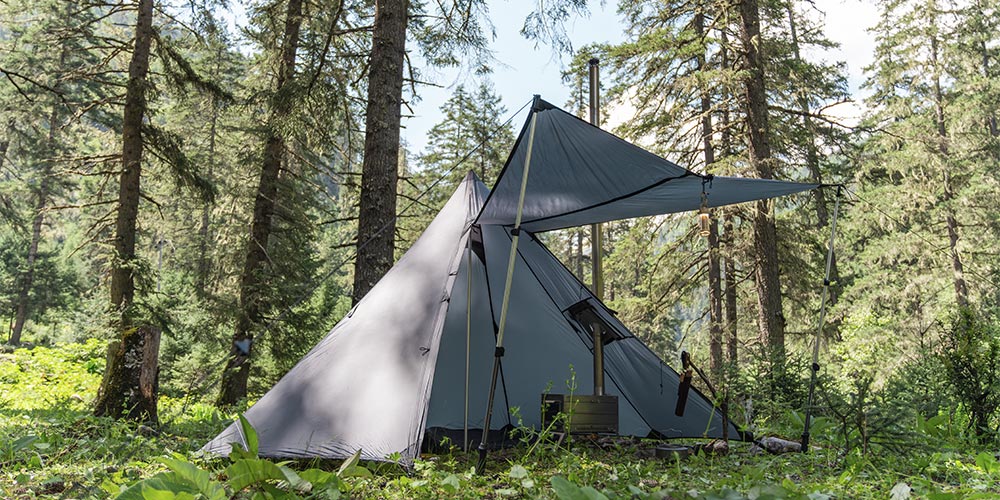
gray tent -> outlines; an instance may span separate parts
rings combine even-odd
[[[693,392],[683,417],[673,414],[680,377],[623,325],[534,236],[532,232],[637,216],[699,209],[703,189],[712,206],[764,198],[815,188],[811,184],[700,176],[645,151],[538,99],[501,175],[491,192],[471,172],[414,245],[341,322],[245,414],[258,433],[260,453],[265,456],[346,458],[361,449],[363,459],[413,462],[426,435],[483,429],[494,360],[499,363],[499,382],[489,429],[496,431],[515,424],[538,428],[541,424],[540,395],[547,391],[568,393],[567,381],[575,380],[575,393],[588,395],[593,387],[591,368],[593,342],[578,312],[585,311],[609,333],[603,349],[607,394],[618,396],[619,431],[622,435],[672,437],[721,436],[721,416],[703,396]],[[212,453],[228,453],[231,444],[245,441],[235,423],[202,448]],[[498,333],[504,341],[505,356],[495,358]]]

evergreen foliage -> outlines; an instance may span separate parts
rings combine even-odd
[[[13,497],[50,494],[44,474],[75,484],[99,481],[85,496],[108,497],[146,478],[215,485],[202,495],[298,494],[294,475],[333,496],[460,495],[463,487],[495,495],[577,497],[664,495],[689,483],[683,472],[633,457],[634,452],[540,445],[483,480],[462,454],[420,463],[413,477],[375,468],[375,478],[339,477],[330,470],[260,462],[216,463],[184,455],[226,423],[210,401],[240,410],[271,386],[351,309],[357,263],[372,233],[359,232],[369,99],[390,87],[371,76],[398,69],[382,110],[404,117],[435,69],[461,66],[469,77],[453,87],[425,144],[400,144],[397,124],[389,124],[382,173],[399,175],[399,186],[380,186],[383,201],[396,203],[374,227],[392,221],[383,265],[407,250],[469,169],[490,186],[503,168],[515,134],[490,78],[494,28],[483,1],[405,2],[399,67],[372,62],[375,13],[386,1],[281,0],[248,2],[245,26],[233,31],[225,1],[153,2],[146,81],[128,88],[140,1],[6,0],[0,4],[0,314],[7,321],[2,338],[23,346],[0,358],[0,486]],[[902,482],[917,495],[996,493],[997,463],[971,452],[996,446],[1000,404],[998,331],[1000,208],[1000,4],[994,0],[884,0],[872,30],[878,44],[866,76],[861,124],[842,122],[832,113],[851,99],[844,63],[833,59],[821,4],[791,0],[661,2],[621,0],[616,4],[626,33],[621,43],[571,47],[567,26],[592,5],[583,0],[557,0],[526,9],[522,34],[563,54],[570,111],[588,118],[587,61],[601,59],[603,117],[623,118],[612,131],[696,172],[843,184],[827,325],[816,325],[835,190],[713,211],[714,236],[703,239],[690,213],[605,223],[605,300],[634,333],[671,364],[685,349],[718,380],[732,420],[761,434],[800,436],[813,338],[822,346],[813,435],[824,450],[808,458],[700,458],[695,472],[721,488],[777,492],[784,477],[805,477],[815,487],[783,484],[776,498],[830,491],[842,496],[886,495]],[[133,440],[137,427],[87,415],[107,365],[104,345],[142,327],[161,328],[159,394],[162,437]],[[592,282],[589,228],[574,228],[538,235],[584,283]],[[125,133],[140,140],[131,201],[134,229],[117,223]],[[761,302],[762,234],[773,223],[780,308]],[[245,378],[219,399],[219,381],[241,369]],[[252,466],[270,475],[255,483],[241,479]],[[142,109],[125,120],[124,106],[140,97]],[[153,460],[169,445],[182,455]]]

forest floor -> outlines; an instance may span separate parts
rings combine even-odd
[[[582,439],[570,444],[526,444],[493,454],[484,474],[474,474],[475,455],[459,452],[423,456],[409,472],[394,464],[317,461],[271,462],[248,455],[240,459],[200,457],[196,450],[232,420],[206,404],[163,396],[160,403],[161,425],[158,429],[93,417],[89,408],[103,369],[103,344],[95,340],[87,343],[25,349],[0,354],[0,497],[7,499],[34,498],[218,498],[545,498],[596,500],[607,498],[735,498],[865,498],[894,499],[1000,498],[1000,465],[992,451],[939,448],[847,453],[820,440],[820,447],[808,454],[752,454],[746,445],[735,445],[727,456],[696,455],[680,461],[652,458],[649,451],[653,443],[621,439],[602,446]]]

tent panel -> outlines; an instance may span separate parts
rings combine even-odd
[[[609,203],[600,204],[574,212],[523,221],[522,227],[529,231],[538,232],[636,217],[657,215],[667,213],[699,210],[701,206],[702,179],[694,176],[677,179],[660,185],[636,195]],[[813,189],[819,185],[759,179],[749,179],[725,177],[715,177],[710,183],[705,185],[707,207],[711,208],[762,199],[783,196]]]
[[[644,188],[665,178],[683,176],[688,172],[680,167],[577,118],[542,101],[543,106],[548,108],[535,112],[536,122],[535,141],[532,151],[532,163],[523,211],[524,221],[572,211]],[[498,180],[480,218],[483,223],[511,223],[517,210],[518,195],[529,142],[524,138],[518,142],[503,173]]]
[[[518,407],[522,425],[538,428],[541,424],[541,394],[546,393],[564,393],[589,394],[593,393],[592,356],[589,346],[580,341],[580,337],[532,271],[536,266],[525,261],[525,255],[519,252],[512,285],[505,345],[505,358],[507,391],[512,409]],[[506,230],[500,227],[483,227],[484,238],[489,252],[487,260],[494,300],[499,302],[503,292],[504,281],[493,277],[506,272],[506,257],[510,252],[511,239]],[[649,433],[649,428],[631,406],[620,400],[619,409],[619,421],[621,434],[644,436]],[[622,396],[611,384],[607,384],[607,393]],[[528,243],[527,237],[521,238],[520,243]],[[502,255],[499,260],[493,256]]]
[[[261,456],[306,457],[346,458],[360,448],[365,459],[385,460],[394,453],[400,453],[404,462],[410,462],[417,454],[428,394],[429,378],[437,357],[438,328],[442,327],[443,303],[448,299],[468,223],[472,216],[469,200],[481,196],[480,183],[469,176],[415,244],[386,275],[333,330],[245,414],[258,432]],[[203,447],[206,451],[225,454],[239,437],[235,424]]]
[[[450,304],[441,338],[429,406],[427,428],[463,429],[465,416],[465,371],[467,340],[466,316],[467,312],[469,267],[466,252],[453,288]],[[474,255],[472,269],[473,290],[472,299],[472,325],[469,348],[469,429],[482,428],[484,414],[487,401],[486,389],[490,382],[495,341],[489,301],[485,285],[486,279],[484,266]],[[506,402],[502,392],[503,386],[498,382],[497,396],[494,402],[494,416],[490,428],[499,429],[508,423]]]
[[[689,396],[684,418],[674,416],[679,381],[677,373],[662,361],[638,339],[600,302],[579,281],[541,242],[534,238],[522,238],[524,255],[527,264],[552,297],[563,297],[564,303],[558,306],[564,310],[573,305],[579,294],[586,294],[586,298],[600,318],[616,331],[628,334],[627,338],[606,344],[604,350],[605,358],[606,386],[610,385],[607,380],[614,381],[618,391],[633,405],[644,422],[666,436],[675,437],[695,437],[705,435],[721,438],[721,414],[715,411],[710,402],[694,392]],[[593,349],[593,340],[587,335],[576,336],[589,351]],[[730,435],[738,436],[736,428],[731,426]]]
[[[817,184],[804,184],[758,179],[744,179],[717,177],[712,180],[690,171],[611,134],[539,99],[535,106],[536,128],[532,157],[532,166],[528,180],[523,211],[523,229],[535,232],[642,216],[697,210],[701,205],[701,194],[703,185],[712,207],[773,197],[816,188]],[[522,134],[477,221],[483,224],[512,225],[516,216],[521,181],[528,145]]]
[[[606,372],[621,384],[624,392],[649,424],[666,437],[697,437],[702,436],[720,438],[722,433],[722,414],[714,409],[711,403],[694,391],[689,394],[683,418],[674,414],[679,380],[677,373],[654,354],[636,338],[632,337],[604,346]],[[740,433],[734,426],[730,426],[730,436],[737,437]]]

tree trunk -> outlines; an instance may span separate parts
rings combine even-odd
[[[722,346],[723,330],[720,257],[718,227],[715,220],[711,220],[708,238],[708,262],[709,308],[710,326],[709,330],[710,362],[710,371],[716,385],[720,384],[724,365]],[[700,98],[702,142],[706,173],[710,173],[716,160],[713,142],[714,132],[711,113],[712,102],[709,90],[703,85]],[[705,20],[703,12],[699,11],[694,15],[694,25],[696,33],[702,43],[704,42],[705,29],[704,24]],[[698,73],[707,71],[705,53],[702,49],[696,59]]]
[[[757,0],[743,0],[739,4],[741,42],[743,47],[744,66],[748,75],[744,81],[744,103],[746,110],[749,161],[759,178],[773,179],[773,163],[769,140],[770,131],[768,121],[767,98],[764,76],[764,63],[760,50],[760,18]],[[776,231],[772,204],[765,200],[757,201],[753,220],[755,237],[754,246],[757,262],[755,269],[755,281],[758,299],[758,318],[761,340],[771,361],[782,364],[785,356],[785,324],[782,307]]]
[[[111,305],[119,313],[118,327],[121,331],[118,347],[109,354],[110,359],[95,407],[95,414],[156,421],[156,399],[155,386],[148,395],[142,391],[140,380],[141,369],[135,366],[137,360],[143,359],[144,337],[132,324],[131,311],[135,293],[134,278],[136,228],[140,191],[140,180],[143,145],[141,130],[146,108],[146,92],[152,32],[153,0],[138,0],[135,44],[130,63],[123,116],[122,166],[114,243],[115,254],[111,274]]]
[[[253,342],[253,328],[262,322],[262,309],[263,294],[267,281],[265,277],[268,260],[267,246],[272,227],[272,220],[278,189],[278,180],[285,148],[285,140],[274,126],[280,117],[288,114],[288,109],[277,103],[271,103],[271,124],[265,144],[262,167],[256,196],[246,259],[241,277],[239,311],[232,342],[231,356],[227,362],[220,384],[221,388],[217,405],[223,407],[234,405],[246,396]],[[302,14],[302,0],[289,0],[287,5],[281,56],[276,84],[276,94],[281,94],[291,83],[294,75]]]
[[[366,118],[365,149],[362,172],[357,249],[354,279],[353,301],[358,303],[394,263],[394,242],[400,134],[400,119],[408,0],[376,0],[376,8],[370,64]]]
[[[133,263],[135,256],[136,225],[140,193],[141,164],[143,149],[141,130],[146,107],[146,79],[149,67],[150,48],[153,34],[152,24],[153,0],[139,0],[137,18],[135,47],[130,63],[123,118],[123,138],[122,161],[123,171],[120,178],[119,197],[114,244],[115,256],[111,279],[111,302],[125,317],[134,300],[134,286]]]
[[[735,239],[732,208],[727,208],[722,211],[723,223],[723,233],[726,249],[724,280],[725,314],[725,326],[727,334],[727,351],[730,370],[735,371],[738,359],[737,296],[737,288],[735,257]],[[731,92],[728,86],[724,84],[723,92],[724,106],[722,107],[720,141],[723,155],[727,158],[733,156],[731,129],[730,131],[731,118],[730,114]],[[720,30],[721,45],[720,49],[721,63],[722,68],[728,69],[730,65],[729,54],[729,47],[726,26]]]
[[[939,144],[938,148],[945,166],[943,177],[944,189],[943,198],[950,253],[952,262],[953,282],[958,307],[963,308],[968,307],[968,289],[964,276],[964,267],[957,247],[959,239],[958,226],[954,211],[949,203],[955,198],[951,186],[948,157],[949,152],[943,95],[941,84],[937,35],[932,35],[931,40],[931,62],[934,72],[934,84],[935,118]]]
[[[127,328],[123,333],[121,339],[111,342],[108,347],[107,362],[101,387],[99,391],[95,411],[96,416],[109,416],[153,423],[157,423],[158,355],[161,333],[159,329],[151,326],[144,326],[136,328]]]
[[[733,229],[732,215],[727,210],[724,214],[724,233],[727,244],[727,253],[725,261],[725,271],[724,288],[727,341],[728,361],[733,370],[737,366],[738,356],[738,333],[737,322],[738,318],[737,305],[737,286]]]
[[[43,160],[43,166],[40,173],[41,177],[36,193],[34,217],[32,223],[32,231],[25,268],[17,301],[15,320],[11,333],[9,342],[13,345],[19,345],[24,325],[27,319],[29,308],[29,295],[33,285],[35,268],[41,236],[41,229],[44,222],[44,210],[48,201],[51,179],[52,159]],[[58,126],[58,104],[53,104],[49,119],[49,129],[46,144],[48,153],[54,152],[55,140],[55,132]]]
[[[997,118],[994,110],[989,110],[987,120],[988,129],[991,137],[995,138],[1000,136],[1000,127],[998,127]],[[981,42],[981,49],[982,61],[984,76],[988,79],[991,77],[990,72],[990,61],[989,52],[986,46],[985,42]]]
[[[1,172],[6,159],[9,148],[10,142],[10,137],[13,133],[14,129],[13,125],[14,121],[10,120],[7,125],[4,137],[0,141],[0,170]]]

